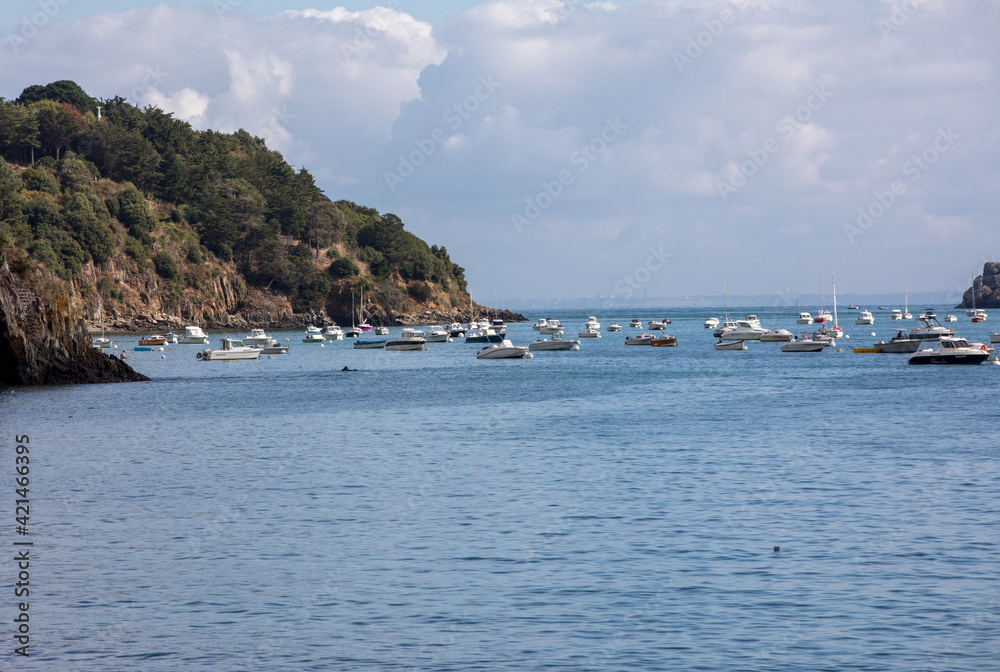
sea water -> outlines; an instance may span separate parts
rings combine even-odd
[[[913,326],[877,311],[875,326],[854,326],[852,311],[841,314],[842,352],[782,353],[778,343],[751,343],[745,352],[716,352],[703,320],[721,310],[596,310],[538,314],[508,330],[516,345],[541,338],[530,326],[538,316],[560,318],[573,338],[591,313],[602,323],[602,339],[583,339],[577,352],[535,352],[533,360],[477,361],[478,344],[434,343],[420,353],[352,349],[351,340],[303,345],[301,332],[274,333],[292,345],[290,353],[253,361],[197,361],[202,346],[171,345],[153,352],[131,352],[138,337],[114,339],[149,383],[14,389],[0,391],[0,465],[8,507],[2,575],[0,662],[20,670],[996,670],[1000,656],[1000,472],[996,427],[1000,366],[907,367],[905,355],[854,354],[851,350]],[[30,659],[16,654],[17,578],[12,542],[30,540]],[[15,534],[15,435],[30,436],[30,522],[26,535]],[[667,318],[676,348],[625,347],[629,319]],[[764,326],[800,331],[791,309],[758,308]],[[988,343],[989,323],[973,325],[959,312],[958,333]],[[623,332],[605,331],[616,320]]]

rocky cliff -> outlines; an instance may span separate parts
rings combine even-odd
[[[0,257],[0,386],[17,385],[41,385],[140,381],[149,379],[136,372],[125,363],[94,348],[84,322],[72,308],[67,293],[59,291],[62,285],[43,270],[23,259],[16,260],[14,265],[21,265],[21,273],[13,272],[6,258]]]
[[[975,308],[1000,308],[1000,262],[988,262],[984,264],[982,275],[974,279],[973,286],[964,292],[962,302],[955,308],[968,309],[973,308],[973,291],[975,295]]]

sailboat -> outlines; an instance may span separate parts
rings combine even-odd
[[[833,295],[833,324],[832,328],[828,330],[829,334],[832,338],[842,338],[844,334],[843,330],[838,326],[837,315],[836,287],[835,280],[835,272],[832,273]]]
[[[734,330],[737,326],[735,322],[731,322],[728,317],[728,312],[725,280],[723,280],[724,304],[724,321],[722,325],[716,328],[713,332],[713,337],[720,338],[727,332]]]
[[[904,302],[904,311],[902,315],[902,319],[911,319],[913,318],[912,314],[908,310],[908,286],[906,290]]]
[[[361,334],[360,330],[355,326],[355,307],[353,289],[352,290],[352,325],[351,329],[344,334],[348,338],[355,338],[360,336]]]
[[[357,328],[364,332],[369,332],[373,330],[372,326],[368,324],[365,318],[365,307],[363,295],[363,287],[360,291],[361,302],[360,317],[360,323]]]
[[[820,309],[817,315],[813,318],[813,322],[818,323],[825,323],[830,321],[832,317],[828,311],[824,311],[823,306],[823,296],[822,273],[820,275]]]

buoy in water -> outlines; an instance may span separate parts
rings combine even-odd
[[[533,354],[529,352],[525,356],[526,359],[533,359]]]
[[[870,335],[871,336],[873,337],[876,336],[876,332],[871,332]]]
[[[578,351],[580,350],[580,346],[578,344],[573,346],[572,346],[571,350],[574,351]]]

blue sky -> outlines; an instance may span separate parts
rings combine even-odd
[[[72,78],[97,97],[123,95],[137,103],[159,105],[198,128],[247,129],[314,174],[327,194],[395,213],[428,242],[445,245],[466,271],[476,299],[539,297],[718,294],[725,276],[730,293],[790,296],[818,291],[819,275],[836,268],[839,294],[957,291],[1000,250],[995,198],[1000,178],[1000,93],[998,85],[1000,10],[996,3],[938,0],[815,2],[796,0],[655,1],[576,3],[566,0],[519,0],[324,4],[225,0],[188,4],[16,0],[4,8],[0,34],[0,96],[14,97],[29,84]]]

